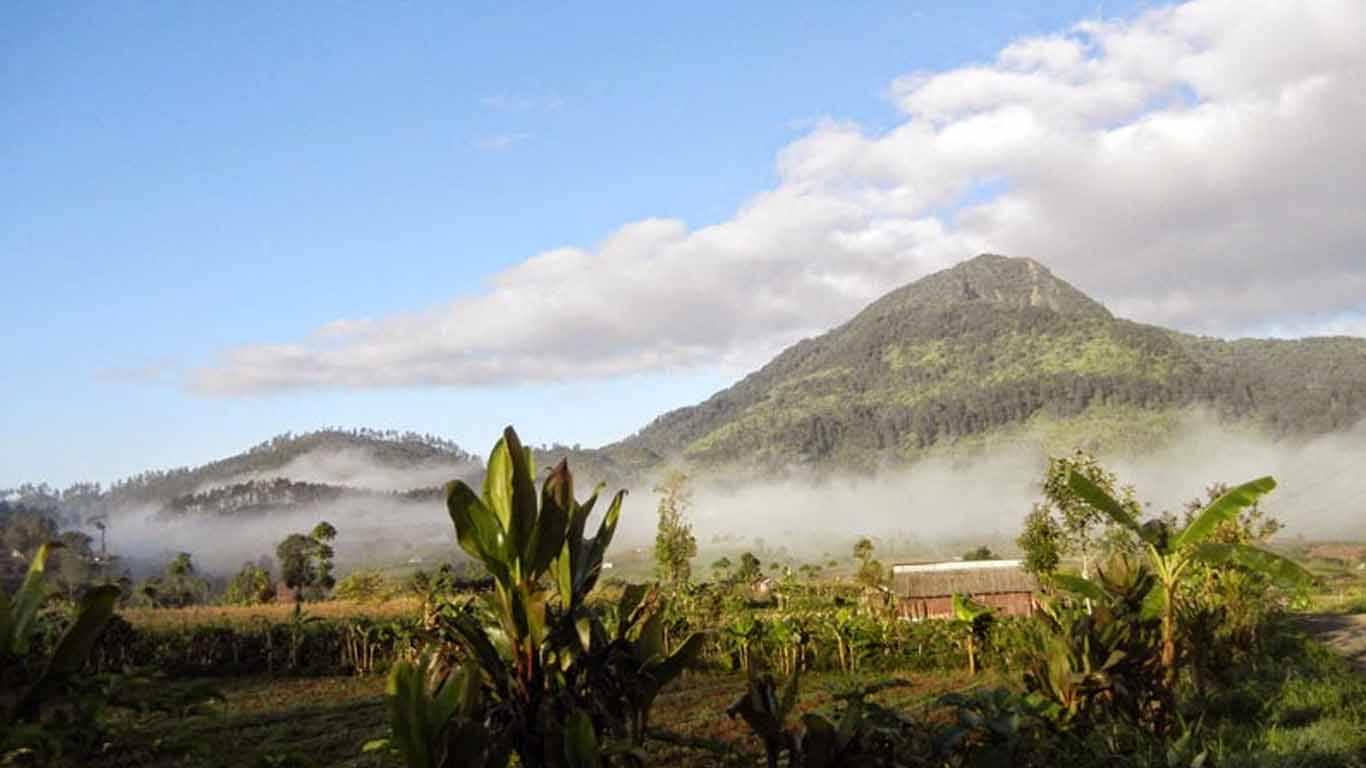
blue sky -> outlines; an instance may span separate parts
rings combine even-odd
[[[695,228],[730,220],[760,193],[787,185],[779,157],[807,157],[842,124],[874,138],[905,123],[908,108],[895,105],[897,77],[915,72],[940,73],[994,59],[1012,41],[1064,30],[1081,19],[1129,19],[1143,10],[1127,4],[1058,1],[1022,12],[1019,3],[690,3],[645,9],[639,4],[600,5],[591,12],[533,4],[227,4],[131,3],[10,5],[0,13],[0,257],[3,274],[0,487],[25,480],[111,479],[146,468],[197,463],[233,452],[278,432],[332,425],[408,428],[444,434],[481,453],[504,422],[516,423],[529,440],[596,444],[625,435],[666,409],[696,401],[733,380],[755,359],[688,345],[688,364],[609,368],[613,374],[439,386],[420,376],[375,386],[354,383],[208,394],[186,381],[215,376],[222,356],[243,347],[301,342],[332,321],[390,318],[488,294],[490,279],[536,255],[563,246],[591,248],[630,222],[665,216]],[[1107,294],[1136,308],[1177,306],[1171,296],[1147,297],[1118,288]],[[988,173],[967,184],[996,196],[1013,186]],[[806,327],[783,326],[789,335],[829,327],[823,316]],[[955,206],[988,203],[969,192]],[[872,280],[865,293],[895,288]]]

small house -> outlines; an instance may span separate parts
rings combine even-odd
[[[953,617],[952,600],[954,594],[963,594],[1003,615],[1016,616],[1031,616],[1037,606],[1034,595],[1038,587],[1036,579],[1025,571],[1019,560],[990,560],[986,561],[955,561],[915,564],[898,564],[893,566],[893,590],[896,594],[898,616],[911,621]]]
[[[777,583],[772,578],[765,576],[759,576],[750,581],[750,587],[751,599],[759,601],[766,601],[773,597],[773,593]]]

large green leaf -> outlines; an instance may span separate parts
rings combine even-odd
[[[636,610],[642,603],[651,588],[645,584],[627,584],[623,589],[617,608],[617,618],[616,637],[624,638],[629,628],[636,619]]]
[[[633,645],[633,652],[638,659],[647,660],[663,655],[664,617],[662,611],[653,611],[641,627],[639,634]]]
[[[1161,616],[1166,606],[1167,598],[1167,593],[1164,585],[1159,582],[1155,584],[1145,596],[1141,607],[1140,616],[1145,619],[1152,620]]]
[[[1084,475],[1074,471],[1069,471],[1068,486],[1084,501],[1097,510],[1103,513],[1116,523],[1147,539],[1140,526],[1127,509],[1104,490]]]
[[[397,748],[409,768],[438,768],[432,750],[431,725],[427,717],[426,707],[424,670],[408,661],[399,661],[391,669],[386,686],[386,705],[388,710],[392,744]]]
[[[463,481],[456,480],[446,485],[447,507],[456,529],[457,539],[463,549],[474,558],[485,564],[496,577],[503,576],[501,581],[505,581],[508,568],[506,553],[506,539],[505,532],[495,513],[486,506]]]
[[[495,514],[503,530],[512,531],[513,465],[506,436],[498,440],[490,454],[487,464],[483,484],[483,499],[489,510]]]
[[[1241,511],[1257,503],[1260,498],[1271,491],[1276,487],[1276,482],[1272,476],[1265,476],[1232,488],[1203,509],[1195,519],[1171,541],[1171,550],[1176,551],[1202,542],[1222,524],[1235,519]]]
[[[598,768],[601,764],[597,740],[590,717],[583,710],[576,710],[569,716],[564,733],[564,748],[567,768]]]
[[[113,614],[115,604],[121,593],[118,587],[109,585],[89,589],[81,599],[75,620],[59,640],[40,677],[28,690],[15,709],[17,719],[25,721],[37,719],[41,705],[51,687],[60,683],[84,664],[92,649],[101,629]]]
[[[548,568],[551,561],[562,551],[574,504],[572,476],[568,469],[567,462],[562,460],[550,473],[543,485],[540,516],[524,554],[529,574],[538,576]]]
[[[960,594],[953,594],[951,602],[954,617],[959,621],[971,623],[981,617],[991,613],[991,608],[976,602],[966,595]]]
[[[667,658],[651,668],[650,675],[658,687],[662,688],[678,676],[683,671],[694,664],[700,657],[705,645],[705,635],[701,633],[694,633],[687,637],[683,643]]]
[[[1254,571],[1264,574],[1282,586],[1305,586],[1314,583],[1314,575],[1294,561],[1267,550],[1243,544],[1204,543],[1196,549],[1196,557],[1206,563],[1217,564],[1232,562]]]
[[[1106,596],[1105,592],[1099,585],[1094,582],[1076,575],[1060,573],[1055,573],[1050,576],[1051,581],[1059,588],[1085,598],[1099,602],[1105,600]]]
[[[466,613],[460,613],[452,618],[450,624],[460,637],[461,643],[479,665],[489,680],[498,685],[505,683],[509,673],[506,664],[490,638],[484,626],[476,617]]]
[[[101,629],[114,613],[115,605],[122,592],[117,586],[105,585],[92,588],[82,596],[75,621],[61,637],[49,661],[47,674],[61,678],[79,669],[89,655]]]
[[[10,618],[7,635],[3,638],[5,649],[14,655],[22,655],[28,653],[34,620],[38,610],[47,594],[45,575],[46,564],[51,552],[64,546],[58,542],[49,542],[40,546],[30,563],[25,579],[13,599],[10,609]]]
[[[504,439],[512,466],[511,481],[511,523],[508,530],[511,541],[511,551],[521,554],[527,551],[537,525],[538,500],[535,485],[534,471],[529,450],[522,445],[514,429],[509,426],[504,430]],[[522,579],[530,578],[530,574],[522,573]]]

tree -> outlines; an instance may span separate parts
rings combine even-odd
[[[1133,506],[1115,498],[1089,477],[1079,472],[1071,472],[1067,485],[1074,496],[1093,510],[1133,533],[1141,542],[1141,548],[1157,581],[1144,603],[1144,613],[1161,617],[1162,652],[1161,657],[1165,683],[1170,691],[1177,683],[1177,627],[1183,595],[1182,588],[1198,572],[1197,564],[1220,565],[1233,564],[1258,572],[1283,583],[1304,584],[1312,582],[1313,577],[1298,564],[1264,549],[1245,543],[1225,543],[1217,540],[1215,535],[1276,487],[1275,479],[1267,476],[1236,486],[1187,517],[1188,522],[1180,526],[1170,519],[1156,519],[1140,524],[1131,513]],[[1083,595],[1096,588],[1076,579],[1066,582]]]
[[[190,553],[180,552],[164,569],[162,577],[157,585],[158,595],[157,601],[162,605],[183,606],[192,605],[202,601],[207,593],[208,585],[206,581],[198,576]]]
[[[1078,496],[1068,482],[1073,475],[1081,475],[1119,502],[1131,518],[1142,514],[1132,487],[1120,487],[1117,476],[1103,468],[1093,456],[1079,450],[1069,457],[1051,457],[1043,485],[1044,501],[1035,505],[1025,522],[1024,529],[1017,542],[1024,553],[1025,570],[1041,575],[1054,573],[1064,556],[1075,555],[1080,556],[1082,577],[1089,578],[1091,563],[1100,550],[1128,549],[1125,539],[1132,539],[1131,533],[1121,527],[1116,529],[1113,523]]]
[[[658,521],[654,555],[656,562],[656,573],[662,581],[676,585],[687,584],[691,575],[690,560],[698,554],[696,540],[687,517],[692,495],[688,475],[673,469],[654,490],[661,495],[658,506]]]
[[[747,551],[741,554],[738,567],[734,575],[734,581],[738,583],[745,583],[750,582],[762,575],[762,562],[752,553]]]
[[[1025,520],[1022,532],[1017,540],[1017,544],[1024,554],[1022,566],[1025,571],[1037,575],[1053,574],[1060,564],[1065,545],[1063,530],[1045,504],[1035,504]]]
[[[250,605],[267,603],[274,599],[275,592],[269,571],[257,564],[248,562],[244,564],[228,585],[223,599],[225,603],[239,605]]]
[[[961,559],[964,561],[987,561],[1000,559],[988,546],[983,545],[964,553]]]
[[[327,522],[320,522],[309,534],[295,533],[289,535],[276,546],[276,557],[280,565],[281,580],[295,595],[297,600],[302,599],[305,590],[316,589],[324,591],[335,585],[332,575],[334,551],[329,543],[336,537],[336,529]]]
[[[721,582],[727,581],[733,564],[728,557],[723,556],[714,561],[711,566],[713,577],[716,581]]]
[[[324,590],[333,588],[335,582],[333,575],[333,560],[335,553],[331,545],[337,535],[337,530],[329,522],[323,521],[316,525],[310,533],[310,537],[317,543],[318,585]]]
[[[853,552],[860,565],[856,574],[856,579],[867,587],[874,588],[881,586],[885,580],[885,570],[883,564],[874,557],[874,544],[869,538],[863,537],[855,544]]]

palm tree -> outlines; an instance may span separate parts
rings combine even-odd
[[[1177,677],[1177,604],[1181,597],[1180,588],[1190,574],[1195,573],[1194,564],[1220,565],[1233,563],[1267,575],[1277,582],[1299,584],[1311,582],[1313,577],[1298,564],[1264,549],[1245,544],[1210,542],[1210,538],[1221,525],[1237,518],[1240,512],[1253,505],[1277,485],[1271,476],[1256,479],[1230,489],[1194,514],[1190,522],[1178,531],[1171,522],[1158,519],[1139,524],[1126,507],[1082,474],[1072,472],[1069,478],[1069,486],[1084,502],[1135,534],[1157,580],[1144,602],[1144,615],[1161,617],[1161,661],[1166,685],[1174,688]],[[1084,594],[1088,588],[1084,580],[1068,580],[1067,587]]]

